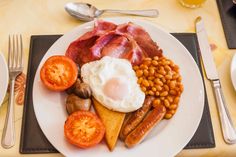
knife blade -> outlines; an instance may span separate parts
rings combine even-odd
[[[226,143],[231,144],[232,144],[236,143],[236,131],[233,125],[233,123],[228,110],[226,104],[223,93],[221,88],[221,84],[219,79],[216,67],[214,61],[210,46],[208,42],[207,35],[204,25],[204,23],[201,17],[198,17],[195,22],[197,37],[199,45],[201,56],[201,57],[206,74],[207,78],[211,81],[215,96],[219,114],[223,136]]]
[[[206,32],[204,26],[203,20],[199,18],[197,18],[196,25],[196,29],[198,41],[201,53],[202,59],[206,73],[207,78],[211,80],[215,80],[219,79],[218,75],[211,51],[208,41]]]

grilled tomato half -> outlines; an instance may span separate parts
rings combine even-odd
[[[103,139],[105,131],[105,127],[101,120],[97,117],[97,115],[89,111],[77,111],[73,113],[67,118],[67,119],[64,126],[64,133],[66,138],[69,142],[70,143],[80,148],[86,148],[91,147],[97,144]]]
[[[64,56],[56,55],[57,56],[52,56],[46,60],[46,61],[43,65],[40,72],[40,77],[44,85],[49,89],[55,91],[62,91],[68,88],[73,85],[76,81],[78,73],[78,69],[76,63],[74,63],[74,61],[68,57]]]

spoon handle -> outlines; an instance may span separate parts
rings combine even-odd
[[[118,13],[123,14],[136,15],[140,16],[153,17],[157,17],[159,14],[158,10],[154,9],[144,10],[116,10],[106,9],[102,11],[105,12]]]

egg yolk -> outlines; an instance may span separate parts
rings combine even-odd
[[[117,101],[118,100],[122,100],[125,96],[126,95],[128,94],[128,87],[127,83],[123,81],[118,78],[112,78],[108,80],[105,84],[103,88],[103,90],[104,94],[112,99]]]

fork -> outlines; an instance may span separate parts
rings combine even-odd
[[[15,143],[15,136],[14,117],[14,90],[15,80],[18,75],[23,71],[23,51],[22,36],[20,35],[16,35],[10,36],[9,34],[8,53],[8,63],[9,75],[10,93],[6,118],[2,136],[2,146],[5,148],[11,148]]]

